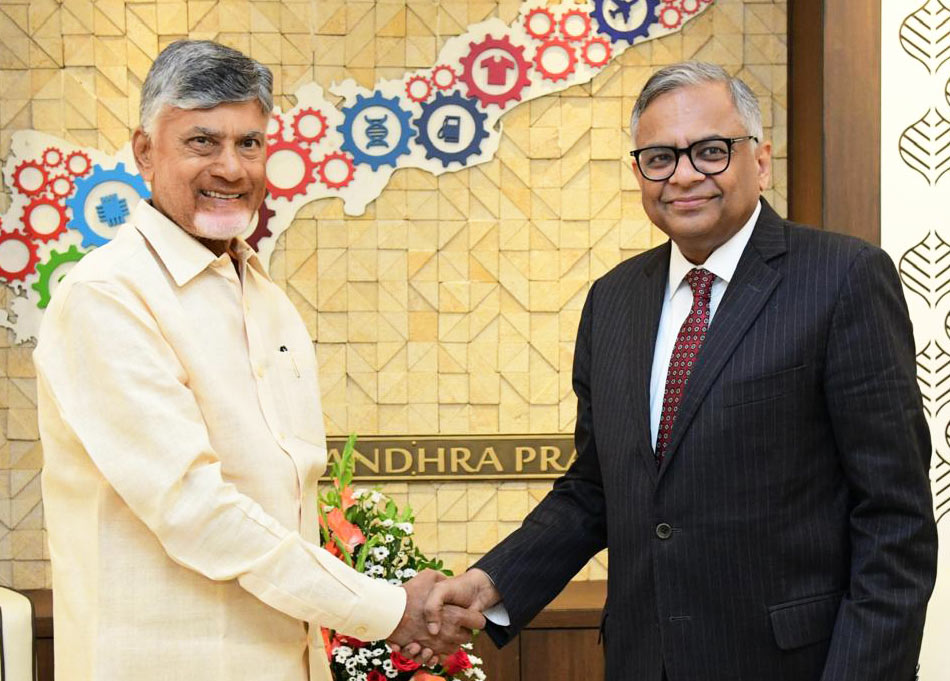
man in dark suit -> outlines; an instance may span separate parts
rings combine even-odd
[[[714,65],[687,63],[663,68],[648,81],[633,111],[634,168],[646,213],[671,241],[628,260],[594,283],[583,310],[575,349],[573,384],[577,396],[576,461],[520,527],[465,574],[436,586],[426,606],[431,628],[437,630],[441,605],[449,601],[484,608],[502,603],[510,622],[487,629],[495,642],[502,645],[535,616],[597,551],[610,547],[608,594],[603,623],[607,679],[690,681],[912,681],[936,570],[936,534],[928,476],[930,442],[915,375],[915,350],[911,326],[896,271],[885,252],[860,240],[789,223],[758,196],[770,180],[771,145],[763,140],[758,102],[745,84]]]

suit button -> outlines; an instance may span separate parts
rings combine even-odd
[[[672,535],[673,528],[667,523],[660,523],[655,527],[655,532],[658,538],[665,540],[669,539]]]

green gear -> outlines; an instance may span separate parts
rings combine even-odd
[[[55,270],[65,263],[76,262],[82,259],[87,253],[79,251],[76,245],[71,245],[64,254],[52,249],[48,261],[37,266],[37,271],[41,275],[36,283],[32,284],[32,288],[40,294],[40,299],[36,306],[43,310],[48,306],[51,296],[50,288]]]

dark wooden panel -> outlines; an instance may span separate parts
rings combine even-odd
[[[481,634],[476,639],[474,645],[475,654],[483,660],[482,669],[490,681],[520,681],[520,637],[515,639],[499,650],[487,635]]]
[[[527,629],[521,633],[521,679],[526,681],[534,679],[544,679],[550,681],[566,681],[577,679],[592,681],[604,678],[604,667],[603,650],[598,641],[598,629]]]
[[[880,3],[849,0],[825,0],[824,19],[824,191],[823,224],[829,229],[858,236],[876,244],[880,244]]]
[[[53,638],[39,638],[36,642],[37,668],[37,681],[54,681],[53,652]]]
[[[788,196],[789,218],[794,221],[817,226],[822,224],[823,171],[823,151],[822,40],[822,0],[796,0],[788,5]]]

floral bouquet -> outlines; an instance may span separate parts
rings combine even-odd
[[[372,577],[385,579],[393,584],[400,585],[425,569],[432,569],[451,575],[440,560],[426,558],[413,542],[413,512],[407,507],[400,512],[395,503],[378,489],[352,488],[355,461],[353,453],[356,440],[355,433],[349,437],[340,458],[329,468],[332,485],[319,496],[320,523],[323,547],[355,569]],[[478,667],[483,661],[471,654],[472,644],[466,644],[446,660],[445,665],[427,669],[412,660],[392,651],[385,641],[366,642],[323,628],[323,635],[334,681],[471,681],[485,681],[485,673]]]

